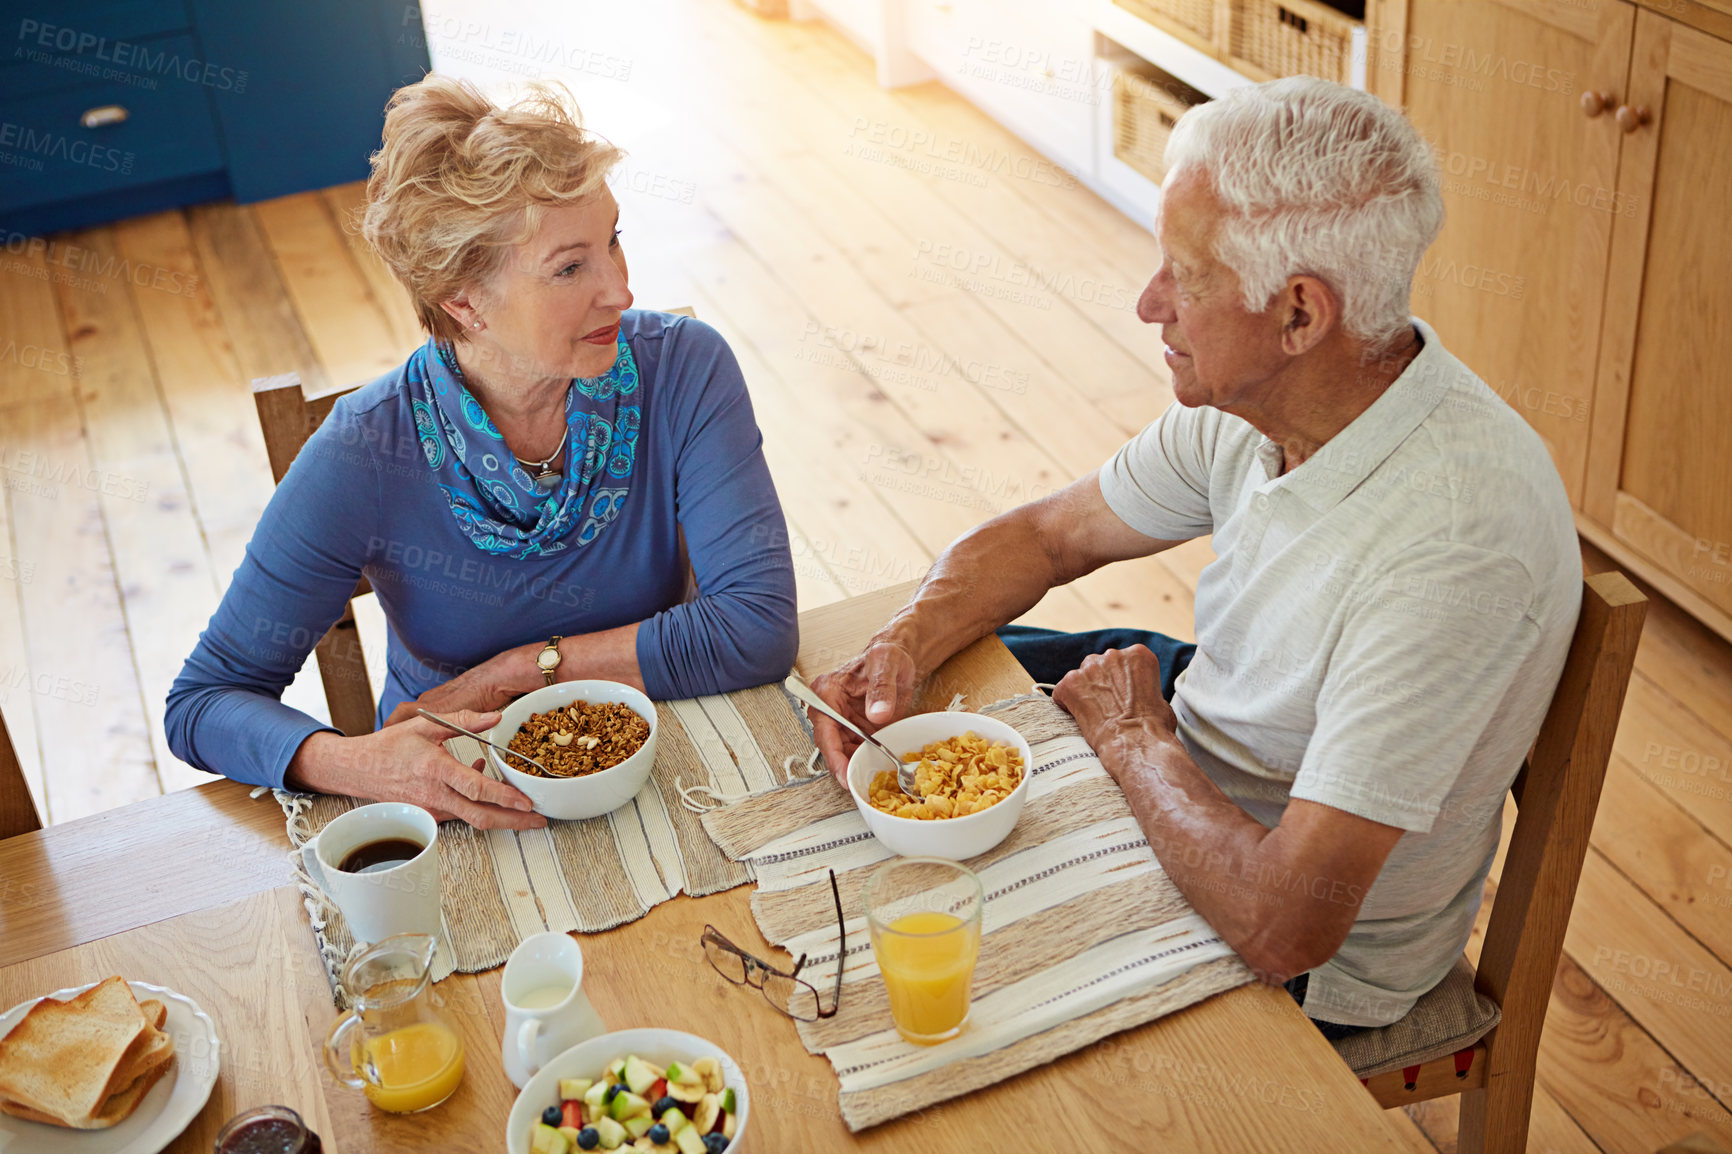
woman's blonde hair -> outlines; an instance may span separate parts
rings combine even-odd
[[[439,306],[466,289],[485,284],[502,265],[510,247],[533,236],[545,207],[574,203],[596,193],[623,154],[613,144],[583,129],[580,113],[564,88],[534,83],[525,96],[508,107],[497,106],[471,82],[432,74],[395,92],[388,104],[381,147],[372,157],[361,233],[411,295],[421,325],[438,340],[467,341],[465,328]]]

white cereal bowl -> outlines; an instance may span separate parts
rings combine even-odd
[[[506,1154],[529,1154],[534,1126],[545,1107],[558,1104],[558,1081],[563,1078],[596,1078],[610,1061],[634,1054],[660,1067],[675,1061],[687,1063],[709,1055],[720,1059],[725,1087],[734,1089],[736,1101],[736,1131],[724,1154],[741,1154],[749,1121],[750,1101],[745,1077],[737,1061],[712,1043],[686,1032],[657,1028],[636,1028],[598,1035],[556,1056],[531,1078],[516,1099],[508,1117],[506,1132]]]
[[[1026,804],[1033,767],[1031,747],[1018,731],[1004,722],[978,714],[956,711],[917,714],[886,726],[873,734],[898,756],[971,731],[992,743],[1011,745],[1021,752],[1024,770],[1022,779],[1010,795],[982,812],[947,819],[921,820],[896,817],[874,809],[867,800],[870,783],[877,772],[890,770],[887,758],[863,742],[850,759],[847,776],[851,794],[869,830],[897,855],[963,861],[993,849],[1011,833]]]
[[[641,790],[653,767],[657,737],[657,714],[653,704],[644,693],[624,684],[599,679],[561,682],[534,690],[506,706],[500,720],[486,736],[499,746],[506,746],[529,717],[580,700],[592,704],[617,703],[626,705],[649,723],[650,733],[643,746],[625,761],[596,773],[574,778],[547,778],[524,773],[512,767],[498,751],[488,747],[487,755],[506,782],[530,797],[535,811],[553,819],[572,820],[597,817],[621,807]]]

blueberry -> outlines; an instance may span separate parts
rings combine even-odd
[[[561,1125],[563,1116],[559,1106],[549,1106],[543,1112],[541,1119],[543,1124],[556,1128]]]
[[[729,1144],[729,1139],[718,1133],[709,1133],[702,1138],[706,1154],[722,1154]]]
[[[670,1137],[668,1127],[658,1122],[648,1130],[647,1135],[653,1145],[662,1145],[667,1143]]]
[[[594,1126],[586,1126],[578,1133],[577,1144],[579,1148],[586,1150],[593,1150],[599,1145],[600,1139],[599,1131]]]
[[[617,1095],[627,1089],[623,1083],[615,1083],[610,1085],[605,1093],[604,1102],[611,1103]]]
[[[671,1096],[664,1095],[652,1105],[652,1117],[660,1118],[667,1110],[679,1107],[679,1102]]]

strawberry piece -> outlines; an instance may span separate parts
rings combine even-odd
[[[585,1124],[583,1117],[583,1101],[576,1099],[572,1099],[562,1102],[562,1126],[582,1130]]]
[[[644,1097],[653,1104],[667,1094],[667,1081],[665,1077],[657,1079]]]
[[[716,1119],[709,1133],[712,1134],[722,1134],[727,1116],[726,1111],[718,1111]]]

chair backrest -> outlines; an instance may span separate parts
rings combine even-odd
[[[1611,572],[1588,577],[1584,583],[1581,611],[1564,669],[1531,755],[1511,789],[1519,809],[1477,969],[1476,988],[1499,1003],[1504,1017],[1488,1043],[1486,1079],[1527,1070],[1526,1099],[1531,1099],[1535,1055],[1647,607],[1647,600],[1621,573]],[[1531,1102],[1523,1100],[1519,1116],[1525,1120]]]
[[[360,386],[348,385],[308,391],[296,373],[254,379],[252,389],[274,481],[280,482],[305,443],[328,416],[339,398]],[[333,725],[347,735],[356,736],[373,732],[376,708],[352,604],[353,598],[372,592],[364,576],[350,596],[351,603],[314,649]],[[662,311],[695,318],[695,312],[689,305]],[[693,590],[688,566],[688,594]]]
[[[353,598],[372,591],[368,581],[362,576],[340,616],[314,648],[332,725],[348,736],[360,736],[374,731],[376,704],[366,666],[352,604]],[[274,481],[280,482],[302,447],[329,414],[339,398],[359,386],[334,387],[315,392],[305,389],[296,373],[254,379],[253,393]]]
[[[42,824],[23,773],[22,768],[2,715],[0,718],[0,840],[42,829]]]

